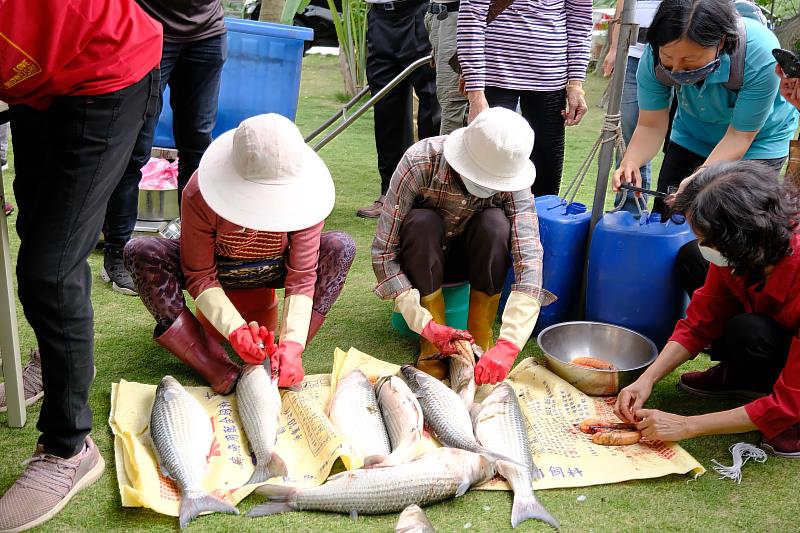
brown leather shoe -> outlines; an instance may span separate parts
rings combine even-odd
[[[380,215],[383,209],[383,204],[385,200],[385,196],[381,195],[377,200],[373,202],[370,206],[359,209],[356,214],[358,217],[365,218],[379,218]]]

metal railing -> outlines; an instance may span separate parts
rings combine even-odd
[[[339,125],[327,134],[318,142],[311,147],[317,152],[326,145],[352,124],[415,71],[422,66],[432,61],[432,56],[426,56],[415,61],[407,67],[386,86],[379,91],[348,116],[348,111],[358,103],[369,91],[368,87],[364,88],[331,117],[304,139],[308,144],[340,119],[344,119]]]

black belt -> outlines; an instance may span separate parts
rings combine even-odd
[[[423,4],[427,0],[400,0],[400,1],[377,3],[372,3],[372,8],[378,9],[382,11],[390,11],[388,12],[404,10],[413,7],[417,7]]]
[[[445,15],[449,12],[458,12],[460,3],[458,0],[454,2],[431,2],[428,12],[434,14],[440,15],[444,14]]]

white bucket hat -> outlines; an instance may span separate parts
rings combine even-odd
[[[529,188],[535,180],[536,172],[534,165],[529,158],[534,145],[534,133],[527,121],[517,113],[504,108],[490,108],[483,111],[466,127],[454,130],[444,142],[444,156],[449,165],[464,178],[484,187],[503,192],[511,192]]]
[[[331,213],[335,199],[335,188],[329,171],[319,156],[305,143],[301,134],[293,122],[283,116],[271,113],[255,116],[242,121],[238,128],[226,132],[212,142],[202,157],[198,172],[198,184],[203,197],[211,209],[230,222],[254,230],[282,232],[306,229],[324,220]]]

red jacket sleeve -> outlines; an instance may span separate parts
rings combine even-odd
[[[181,209],[181,266],[185,279],[186,288],[193,299],[210,287],[222,287],[217,278],[217,268],[214,252],[217,221],[218,216],[208,207],[199,190],[196,171],[185,187],[182,198]]]
[[[746,412],[753,422],[766,437],[773,437],[791,426],[800,422],[800,334],[793,338],[785,367],[774,386],[772,394],[751,402],[745,406]]]
[[[726,283],[724,277],[731,275],[713,264],[710,267],[704,286],[695,291],[687,310],[685,319],[681,319],[677,324],[672,336],[669,340],[677,342],[693,355],[696,355],[713,341],[721,336],[728,321],[743,310],[742,305]]]
[[[313,299],[318,267],[320,244],[320,238],[324,221],[305,229],[288,233],[289,249],[288,258],[286,262],[285,297],[296,294],[305,295]]]

